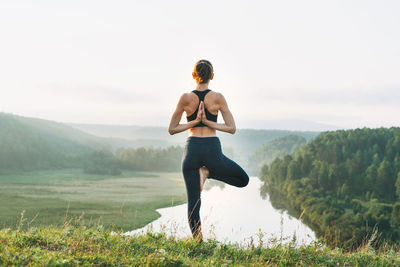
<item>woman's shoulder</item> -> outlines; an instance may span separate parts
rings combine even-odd
[[[188,91],[190,92],[183,92],[180,97],[181,99],[190,100],[191,98],[196,97],[196,94],[192,91]]]
[[[212,90],[209,92],[212,93],[214,99],[219,102],[224,101],[225,101],[224,95],[220,92]]]
[[[213,95],[215,97],[219,98],[223,97],[222,93],[219,92],[214,90],[209,90],[211,91],[207,94]]]

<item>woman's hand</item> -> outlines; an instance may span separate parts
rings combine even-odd
[[[206,125],[208,125],[206,124],[210,121],[206,118],[204,107],[204,103],[202,100],[201,109],[201,122]]]
[[[199,122],[203,121],[204,109],[204,103],[205,102],[201,101],[199,107],[196,119],[194,121],[197,123],[201,123]]]

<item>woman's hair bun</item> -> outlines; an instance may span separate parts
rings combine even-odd
[[[194,73],[195,79],[200,83],[207,83],[210,79],[213,73],[213,67],[210,61],[202,59],[196,62],[193,73]]]

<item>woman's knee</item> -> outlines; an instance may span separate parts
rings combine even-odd
[[[249,181],[249,176],[246,174],[245,173],[242,177],[241,182],[239,185],[239,187],[244,187],[248,185]]]

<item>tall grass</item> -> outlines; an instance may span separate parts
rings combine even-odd
[[[165,232],[156,233],[150,230],[141,235],[126,236],[122,230],[112,231],[103,227],[100,219],[88,226],[83,212],[80,216],[69,216],[67,210],[62,224],[39,227],[26,226],[34,219],[26,218],[23,211],[18,221],[18,226],[14,230],[7,228],[0,230],[0,265],[6,266],[10,265],[19,266],[23,265],[40,266],[52,265],[71,266],[93,265],[98,266],[119,266],[123,265],[144,266],[263,266],[267,265],[276,266],[292,266],[296,265],[307,266],[319,265],[328,266],[400,266],[400,254],[398,248],[390,247],[376,251],[371,249],[370,242],[366,242],[365,246],[354,252],[346,252],[338,248],[331,248],[318,241],[305,245],[297,246],[295,237],[288,243],[282,242],[286,237],[264,240],[265,233],[260,232],[257,240],[253,240],[245,247],[239,247],[234,244],[225,244],[211,238],[203,241],[189,237],[185,238],[176,238],[172,235],[168,237]]]

